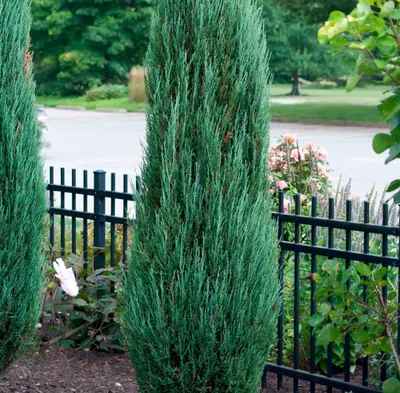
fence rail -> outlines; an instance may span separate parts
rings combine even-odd
[[[350,335],[346,335],[342,344],[343,362],[339,367],[334,364],[334,347],[331,343],[323,354],[317,344],[314,332],[305,322],[317,312],[316,283],[312,281],[305,283],[303,274],[311,275],[320,271],[322,262],[334,258],[346,269],[362,261],[368,265],[389,267],[396,278],[396,297],[400,303],[398,287],[400,278],[399,258],[400,246],[400,227],[389,225],[389,205],[382,205],[382,225],[370,224],[370,205],[366,201],[363,206],[363,222],[352,222],[352,203],[348,200],[344,218],[338,217],[333,199],[328,200],[328,217],[318,217],[319,207],[317,198],[313,197],[307,216],[298,195],[295,199],[293,212],[284,213],[284,196],[282,192],[279,197],[279,211],[273,215],[277,221],[281,250],[279,261],[281,287],[284,294],[284,304],[289,311],[282,308],[278,323],[278,341],[274,360],[266,364],[261,387],[267,392],[274,388],[279,390],[289,385],[294,393],[299,393],[299,381],[310,385],[307,392],[315,393],[318,386],[325,386],[328,393],[335,392],[372,393],[379,392],[379,381],[384,381],[388,374],[388,358],[382,355],[378,370],[378,384],[373,385],[371,381],[373,369],[370,357],[357,357],[356,373],[351,373],[354,360],[353,342]],[[59,173],[59,182],[55,181],[55,168],[50,168],[48,185],[50,226],[49,241],[52,250],[63,255],[70,253],[80,256],[88,264],[90,258],[95,269],[113,266],[120,261],[124,263],[128,240],[128,226],[134,204],[133,191],[140,191],[140,179],[136,177],[136,183],[129,192],[128,175],[118,179],[115,174],[108,175],[103,171],[94,171],[92,181],[93,186],[89,187],[88,171],[82,171],[81,185],[77,186],[77,171],[70,171],[70,185],[66,185],[66,171],[62,167]],[[397,345],[400,353],[400,324],[397,324]],[[326,366],[325,373],[321,371],[321,358]],[[290,354],[285,346],[289,343],[292,348]],[[334,305],[335,299],[330,297],[329,302]],[[304,335],[308,341],[304,349]],[[122,191],[117,191],[118,180]],[[287,338],[289,325],[292,332]],[[388,299],[387,288],[383,296]],[[346,284],[350,288],[350,278]],[[362,295],[366,296],[366,286]]]
[[[129,191],[128,175],[122,175],[122,192],[116,191],[117,177],[113,172],[107,177],[106,171],[100,170],[94,171],[92,182],[93,186],[89,187],[89,177],[87,169],[82,172],[82,186],[77,186],[77,172],[73,168],[70,173],[70,185],[66,185],[66,171],[62,167],[59,172],[59,184],[55,184],[55,173],[54,168],[50,167],[47,189],[49,197],[49,212],[50,222],[49,241],[51,250],[56,251],[63,255],[68,251],[76,256],[80,244],[81,256],[86,263],[89,258],[89,250],[93,249],[93,269],[105,268],[107,264],[106,257],[109,257],[109,266],[114,266],[116,262],[116,256],[117,226],[122,226],[122,261],[125,261],[128,237],[129,203],[133,204],[133,192]],[[66,219],[70,219],[70,239],[66,240]],[[110,245],[108,255],[106,251],[106,231],[109,231],[109,241]],[[139,176],[136,180],[135,190],[140,190]],[[81,235],[78,243],[78,228],[79,226]],[[92,240],[89,237],[89,232],[93,232]],[[107,180],[108,180],[110,190],[106,188]],[[67,208],[67,198],[71,207]],[[79,207],[76,198],[80,198]],[[117,207],[120,214],[116,215]]]
[[[358,356],[355,374],[351,372],[352,358],[352,348],[354,344],[350,334],[346,334],[340,349],[343,354],[343,363],[339,374],[334,377],[334,347],[337,343],[329,344],[323,355],[317,346],[315,332],[309,327],[308,344],[303,355],[309,362],[308,367],[301,366],[305,359],[301,359],[300,348],[304,343],[305,320],[317,313],[316,284],[312,279],[307,286],[303,281],[302,273],[308,277],[320,272],[323,261],[336,260],[343,269],[349,269],[355,264],[362,262],[369,265],[373,268],[383,266],[392,268],[392,274],[396,277],[394,292],[399,305],[400,301],[399,285],[400,273],[399,255],[400,227],[389,226],[389,205],[382,204],[382,225],[370,225],[370,202],[365,202],[363,206],[364,223],[352,222],[353,205],[351,200],[346,202],[345,215],[342,219],[335,218],[335,202],[332,197],[328,202],[328,218],[318,217],[318,199],[313,197],[309,216],[302,215],[300,197],[296,196],[294,203],[294,211],[289,214],[284,212],[284,193],[279,194],[279,212],[273,214],[278,223],[281,252],[279,260],[281,289],[284,289],[284,305],[293,304],[293,311],[285,312],[282,306],[278,324],[278,338],[276,362],[267,363],[264,372],[262,387],[268,391],[268,377],[272,374],[276,374],[276,390],[291,386],[293,393],[299,393],[299,381],[309,382],[309,393],[315,393],[317,386],[325,386],[328,393],[335,391],[359,393],[379,392],[380,382],[386,380],[388,373],[388,360],[386,355],[380,353],[380,361],[376,371],[378,375],[373,384],[372,377],[371,358]],[[284,354],[285,328],[288,324],[292,324],[293,334],[293,353],[285,358]],[[317,351],[320,359],[325,357],[326,373],[321,373],[317,358]],[[400,324],[397,319],[397,349],[400,354]],[[285,291],[289,277],[292,281],[293,291]],[[367,298],[367,288],[364,284],[361,289],[365,301]],[[288,261],[292,262],[293,273],[287,271]],[[385,286],[383,293],[386,302],[388,298],[388,290]],[[346,289],[350,290],[351,278],[346,281]],[[335,299],[331,297],[328,300],[333,306]]]

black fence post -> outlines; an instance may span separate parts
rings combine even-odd
[[[105,200],[106,180],[106,172],[102,170],[96,170],[94,173],[94,188],[95,192],[94,201],[94,212],[95,216],[94,225],[94,246],[95,250],[94,261],[94,270],[105,268],[105,252],[104,254],[105,243],[106,225],[104,216],[106,212]]]

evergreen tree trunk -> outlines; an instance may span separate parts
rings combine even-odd
[[[289,94],[289,95],[294,96],[299,96],[301,95],[300,86],[299,76],[299,71],[297,70],[292,73],[292,90]]]
[[[32,77],[31,55],[29,51],[29,31],[31,20],[28,0],[0,0],[0,156],[1,160],[0,171],[0,371],[9,365],[31,341],[38,321],[42,284],[42,261],[41,252],[45,226],[46,203],[45,198],[45,186],[41,156],[41,132],[39,128],[35,106],[35,87]]]
[[[260,15],[253,0],[161,0],[153,24],[147,60],[149,111],[147,117],[147,144],[142,172],[142,194],[138,197],[136,222],[134,226],[130,262],[124,289],[125,311],[123,317],[125,332],[140,388],[142,392],[173,393],[207,392],[255,393],[259,386],[264,365],[274,341],[279,299],[277,272],[277,233],[271,214],[271,204],[267,182],[267,154],[269,139],[269,88],[268,53]]]

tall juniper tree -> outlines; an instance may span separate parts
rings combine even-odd
[[[129,267],[125,282],[124,295],[125,310],[123,320],[131,357],[142,392],[221,392],[244,393],[256,392],[269,351],[273,343],[279,296],[276,266],[277,242],[276,228],[272,220],[266,161],[269,135],[269,87],[268,54],[260,13],[252,0],[160,0],[152,28],[147,60],[149,111],[147,117],[147,144],[142,172],[142,191],[137,203],[137,221],[134,226]]]
[[[41,252],[45,223],[46,204],[42,162],[40,153],[41,143],[41,132],[39,128],[35,106],[35,85],[32,79],[31,56],[29,50],[29,39],[30,17],[29,0],[0,0],[0,184],[0,371],[9,365],[21,352],[31,340],[38,320],[41,289],[42,289],[42,263]]]

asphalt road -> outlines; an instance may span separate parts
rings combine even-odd
[[[58,170],[62,167],[66,168],[66,183],[70,181],[70,170],[74,167],[77,171],[77,181],[79,186],[82,179],[82,170],[87,169],[90,173],[100,168],[117,174],[117,188],[122,190],[122,174],[128,174],[132,180],[140,171],[140,165],[145,132],[145,119],[144,114],[133,113],[127,114],[64,110],[46,109],[47,118],[45,122],[49,131],[46,135],[46,140],[50,143],[50,147],[44,150],[44,154],[47,167],[54,166],[56,170],[56,182],[59,178]],[[349,127],[272,123],[271,128],[272,144],[283,133],[297,134],[301,146],[309,141],[324,147],[328,150],[333,181],[336,183],[341,175],[344,181],[352,180],[352,192],[362,196],[369,192],[375,183],[377,190],[383,190],[386,185],[397,176],[398,164],[394,163],[388,166],[384,165],[384,156],[378,156],[372,151],[371,142],[376,130],[372,128],[356,127]]]

